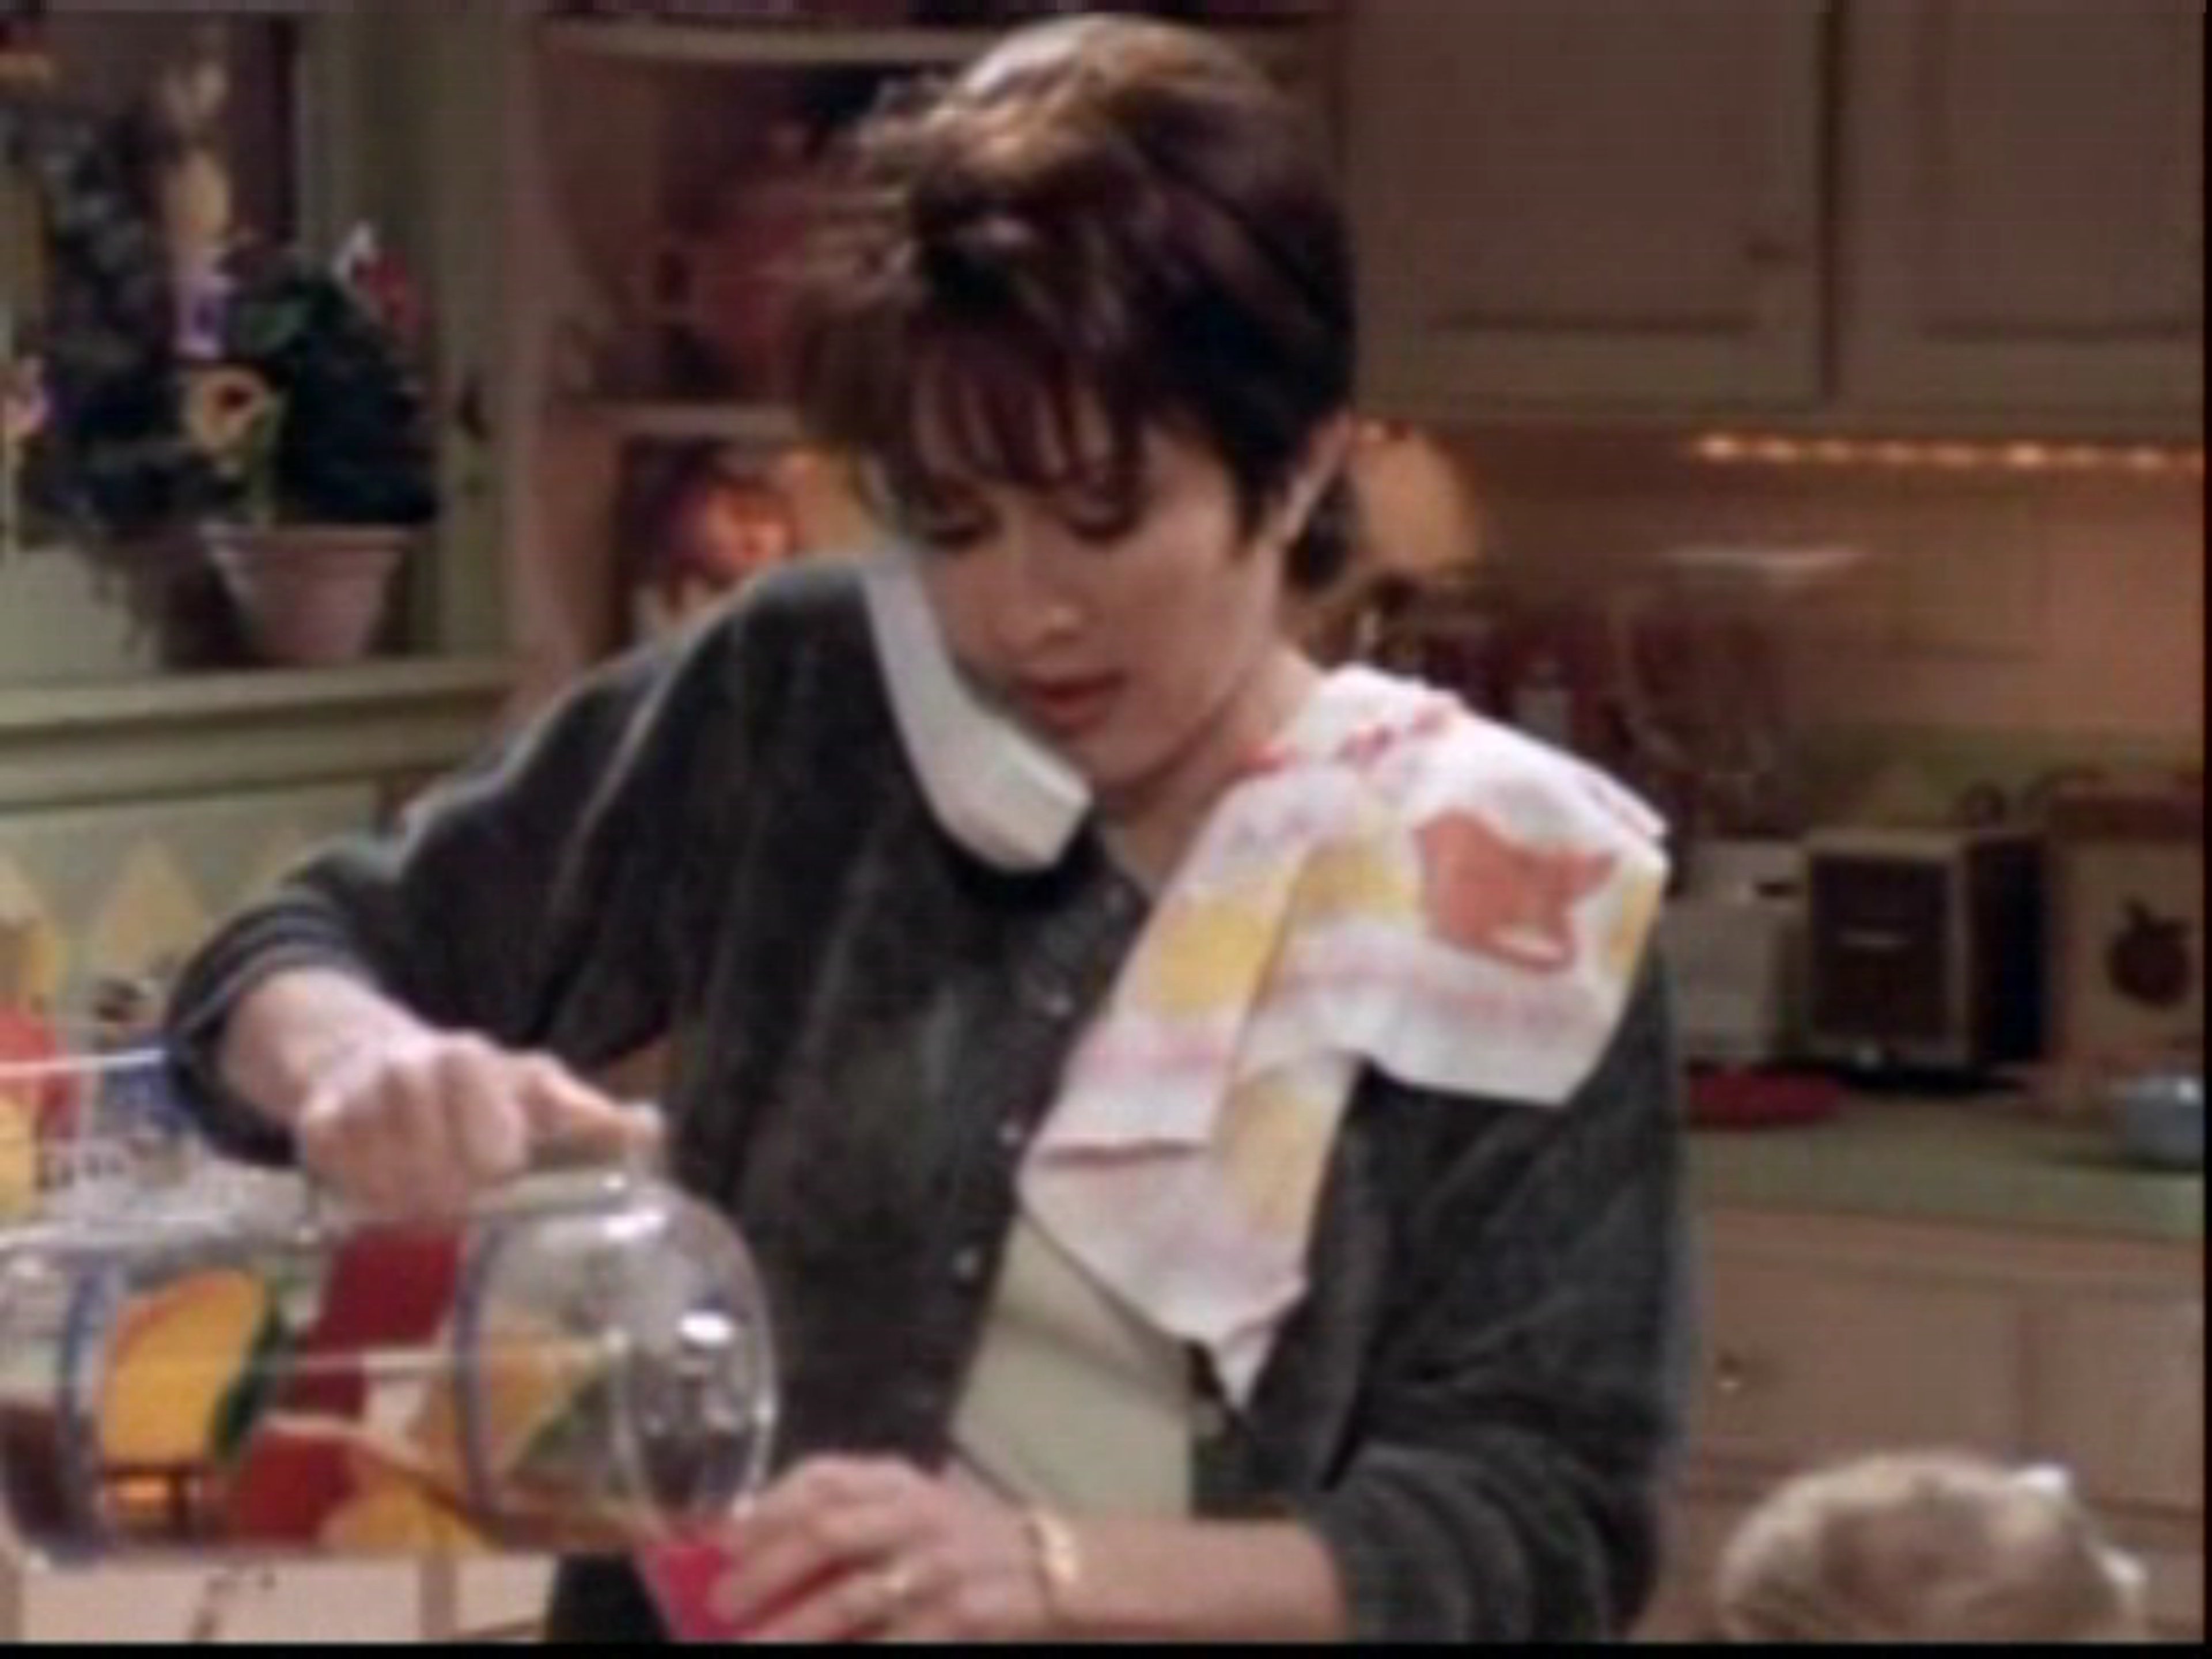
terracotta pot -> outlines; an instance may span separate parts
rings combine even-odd
[[[412,532],[398,526],[288,525],[260,528],[211,525],[203,532],[210,554],[243,623],[246,638],[257,653],[270,663],[291,666],[324,666],[355,661],[366,653],[382,618],[392,580],[411,540]]]

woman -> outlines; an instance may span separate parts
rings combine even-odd
[[[1292,108],[1233,54],[1170,26],[1085,18],[1016,33],[933,103],[872,127],[793,326],[799,402],[819,438],[865,461],[952,657],[988,706],[1073,769],[1090,804],[1063,843],[978,854],[935,744],[909,746],[861,581],[841,566],[772,574],[690,638],[600,672],[488,765],[419,806],[394,839],[330,852],[210,944],[180,987],[173,1022],[212,1127],[238,1147],[304,1161],[371,1203],[446,1206],[519,1168],[535,1134],[623,1139],[635,1121],[576,1077],[666,1030],[676,1058],[663,1107],[672,1170],[738,1221],[763,1270],[787,1364],[778,1477],[732,1529],[718,1613],[761,1638],[1533,1638],[1613,1633],[1634,1617],[1653,1575],[1653,1471],[1670,1432],[1679,1158],[1662,997],[1643,945],[1662,871],[1650,819],[1590,772],[1379,675],[1323,676],[1287,641],[1289,599],[1334,574],[1344,544],[1343,453],[1353,356],[1350,259],[1339,205]],[[650,1636],[657,1616],[629,1565],[590,1561],[563,1571],[551,1624],[563,1636]]]

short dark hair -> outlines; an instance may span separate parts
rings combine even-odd
[[[1085,410],[1103,416],[1110,477],[1133,489],[1145,429],[1160,424],[1205,441],[1230,471],[1248,531],[1256,524],[1321,425],[1351,404],[1356,349],[1352,240],[1318,136],[1294,100],[1236,50],[1201,32],[1153,21],[1090,16],[1035,25],[1012,34],[956,80],[886,106],[857,129],[841,188],[811,244],[790,312],[786,369],[801,420],[817,441],[881,465],[895,498],[922,486],[918,433],[927,410],[943,414],[945,441],[963,467],[1030,488],[1067,483]],[[1309,592],[1328,585],[1348,562],[1352,526],[1350,486],[1340,478],[1327,491],[1288,559],[1286,579]]]

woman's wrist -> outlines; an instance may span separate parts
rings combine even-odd
[[[334,969],[305,966],[275,972],[242,996],[226,1022],[217,1063],[224,1085],[272,1122],[289,1130],[316,1085],[331,1068],[371,1045],[421,1034],[422,1023],[357,978]]]
[[[1049,1635],[1065,1639],[1231,1641],[1273,1639],[1303,1642],[1342,1640],[1349,1632],[1349,1617],[1340,1576],[1328,1550],[1310,1530],[1294,1522],[1187,1522],[1091,1517],[1072,1523],[1045,1514],[1047,1528],[1058,1527],[1074,1560],[1073,1575],[1044,1584]],[[1030,1522],[1041,1578],[1048,1571],[1040,1529]]]
[[[1071,1524],[1048,1510],[1029,1506],[1022,1511],[1021,1517],[1038,1582],[1046,1637],[1070,1634],[1075,1622],[1071,1613],[1078,1605],[1084,1582],[1084,1555],[1079,1538]]]

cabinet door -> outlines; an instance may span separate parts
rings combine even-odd
[[[1820,390],[1821,135],[1825,9],[1817,0],[1366,0],[1348,9],[1347,160],[1350,190],[1361,237],[1366,398],[1377,409],[1445,416],[1535,406],[1787,405],[1812,402]]]
[[[2201,1533],[2191,1543],[2180,1547],[2144,1546],[2128,1537],[2125,1525],[2117,1528],[2119,1542],[2136,1554],[2148,1572],[2147,1607],[2154,1636],[2160,1640],[2203,1642],[2205,1632],[2205,1548]]]
[[[1663,1526],[1660,1576],[1651,1598],[1632,1634],[1638,1643],[1677,1643],[1700,1640],[1712,1626],[1711,1593],[1716,1571],[1723,1551],[1749,1507],[1749,1499],[1679,1496],[1667,1508]]]
[[[2185,429],[2203,409],[2203,0],[1859,0],[1847,12],[1844,398],[1869,409],[1984,413],[2016,424],[2061,415],[2080,425]]]
[[[2069,1302],[2039,1309],[2033,1326],[2035,1407],[2033,1450],[2068,1464],[2092,1498],[2201,1516],[2204,1506],[2204,1305],[2202,1296]]]
[[[1773,1266],[1723,1255],[1711,1265],[1706,1344],[1708,1367],[1692,1431],[1698,1455],[1784,1468],[1820,1459],[1924,1445],[1953,1445],[2007,1457],[2017,1451],[2022,1434],[2020,1317],[2014,1300],[1996,1291],[1885,1273],[1801,1265]]]

